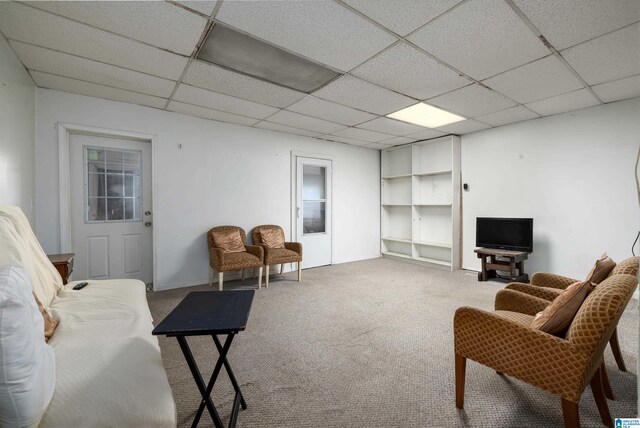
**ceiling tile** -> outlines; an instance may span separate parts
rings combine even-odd
[[[534,60],[548,54],[548,50],[515,13],[503,0],[469,0],[428,24],[407,38],[409,40],[450,65],[476,79],[483,79]]]
[[[640,74],[640,22],[611,33],[562,51],[562,55],[567,61],[589,85],[594,85],[620,79],[634,75]]]
[[[212,14],[217,2],[215,1],[190,0],[189,0],[182,1],[176,1],[176,2],[189,8],[195,10],[208,16]]]
[[[28,4],[102,29],[184,55],[191,55],[197,44],[207,23],[205,18],[164,1],[120,1],[116,2],[102,1],[35,1]]]
[[[587,88],[541,100],[526,104],[526,107],[544,116],[582,109],[588,107],[598,105],[598,101]]]
[[[376,118],[378,116],[358,110],[318,98],[309,95],[297,102],[287,107],[287,110],[305,114],[311,116],[346,125],[351,126]]]
[[[463,116],[467,118],[471,118],[508,108],[517,104],[502,95],[476,84],[474,84],[431,99],[425,103],[433,105]]]
[[[188,59],[126,38],[60,17],[17,3],[0,1],[0,30],[7,38],[26,42],[134,70],[178,81],[187,63]]]
[[[318,137],[323,139],[332,141],[339,142],[356,146],[364,146],[371,143],[368,142],[359,140],[348,138],[332,135],[324,135],[320,137]]]
[[[282,108],[303,98],[305,94],[235,72],[213,65],[199,61],[193,61],[183,79],[184,83],[232,96],[238,97],[260,103]]]
[[[518,106],[481,116],[477,118],[479,121],[496,126],[500,126],[512,123],[519,122],[540,117],[539,115],[522,106]]]
[[[623,79],[594,86],[592,88],[601,99],[605,102],[611,102],[625,99],[640,96],[640,75],[633,76]]]
[[[85,82],[69,78],[35,71],[30,72],[30,73],[38,87],[48,88],[82,95],[119,101],[157,108],[163,108],[167,101],[167,99],[157,97],[124,90],[93,83]]]
[[[277,112],[277,108],[260,104],[211,91],[184,84],[180,84],[173,98],[175,100],[204,107],[259,119],[263,119]]]
[[[426,129],[424,127],[384,117],[380,117],[371,121],[361,124],[356,127],[384,133],[398,136],[402,136],[418,132]]]
[[[405,43],[398,43],[354,69],[351,74],[382,86],[419,99],[424,99],[439,95],[472,83],[472,82],[411,46]]]
[[[333,1],[274,2],[270,1],[232,1],[223,3],[215,19],[309,58],[344,71],[349,70],[396,41],[396,38],[367,20]]]
[[[413,134],[411,134],[406,137],[411,138],[418,140],[422,140],[435,138],[446,135],[445,131],[444,133],[436,130],[429,129]]]
[[[305,136],[312,137],[316,137],[321,135],[320,133],[299,129],[284,125],[270,122],[266,121],[262,121],[257,124],[254,127],[276,131],[285,133]]]
[[[613,1],[591,0],[564,0],[560,1],[538,0],[514,0],[516,4],[554,47],[559,50],[618,29],[624,26],[640,20],[640,7],[637,0],[617,0]]]
[[[397,145],[399,145],[411,143],[418,140],[412,138],[404,137],[396,137],[391,139],[382,141],[380,144],[384,144],[392,146]]]
[[[492,126],[470,119],[466,120],[462,121],[451,124],[438,128],[438,130],[445,132],[448,134],[456,134],[461,135],[475,132],[493,127]]]
[[[127,90],[168,98],[175,88],[176,82],[87,59],[11,40],[11,45],[21,61],[29,69],[59,75]]]
[[[363,147],[367,148],[379,150],[386,149],[391,147],[394,145],[391,145],[383,143],[370,143],[366,145]]]
[[[390,113],[416,103],[417,101],[399,94],[349,75],[346,75],[339,78],[312,94],[318,97],[381,115]]]
[[[320,133],[331,133],[345,128],[345,125],[335,123],[289,111],[282,110],[267,119],[272,122],[307,130]]]
[[[167,110],[192,116],[230,123],[249,126],[256,124],[258,120],[242,116],[205,108],[175,101],[173,101],[168,104]]]
[[[371,18],[397,34],[405,36],[443,13],[460,2],[462,0],[432,0],[428,1],[420,0],[386,0],[382,1],[360,0],[342,0],[355,9]]]
[[[583,85],[565,65],[554,54],[530,63],[483,81],[483,83],[495,90],[521,103],[526,103],[573,91],[583,87]]]
[[[330,135],[332,135],[354,139],[369,142],[379,142],[390,138],[393,136],[386,134],[384,134],[367,130],[355,128],[347,128],[336,132],[334,132]]]

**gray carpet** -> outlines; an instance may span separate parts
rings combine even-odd
[[[273,277],[269,288],[256,293],[247,329],[236,337],[230,352],[230,361],[248,404],[248,409],[239,413],[238,427],[442,427],[461,426],[484,427],[563,427],[560,399],[515,379],[497,375],[493,370],[471,361],[467,364],[466,398],[464,411],[455,409],[452,319],[456,308],[465,305],[492,310],[495,293],[504,285],[493,282],[478,283],[474,274],[445,271],[388,259],[376,259],[302,271],[303,283],[295,283],[295,272]],[[638,309],[636,300],[632,300],[620,322],[618,330],[622,349],[629,372],[619,372],[609,348],[605,351],[607,368],[616,398],[608,403],[613,417],[634,417],[637,413],[637,389]],[[200,399],[176,339],[160,337],[162,356],[177,405],[179,427],[189,427]],[[168,314],[188,291],[209,289],[206,285],[148,294],[150,308],[156,323]],[[191,338],[189,342],[198,363],[208,379],[217,354],[211,338]],[[224,370],[214,390],[213,399],[223,419],[227,421],[232,401],[232,389]],[[592,393],[587,387],[580,404],[580,419],[583,427],[602,427]],[[227,282],[224,289],[257,288],[255,280]],[[200,426],[214,426],[206,410]]]

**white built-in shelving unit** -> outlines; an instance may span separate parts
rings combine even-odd
[[[381,186],[382,254],[386,256],[414,260],[447,267],[453,270],[460,268],[460,139],[454,135],[398,147],[382,151]]]

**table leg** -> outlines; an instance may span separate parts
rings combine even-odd
[[[481,260],[482,270],[481,274],[482,278],[482,281],[487,281],[487,276],[486,257],[482,255]]]
[[[243,396],[234,374],[227,359],[225,355],[224,361],[224,365],[236,393],[239,394],[241,406],[242,406],[243,410],[246,410],[247,406],[246,402]],[[223,348],[219,340],[216,335],[212,335],[213,340],[219,352],[222,356]]]

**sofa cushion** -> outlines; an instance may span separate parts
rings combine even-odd
[[[233,253],[225,254],[224,259],[224,264],[219,268],[223,271],[238,270],[248,268],[253,268],[262,266],[261,259],[247,252],[239,252]]]
[[[33,295],[34,299],[43,318],[44,324],[44,334],[45,340],[47,343],[55,331],[59,323],[59,321],[51,317],[38,299],[34,293]]]
[[[23,267],[16,265],[8,265],[0,270],[0,350],[0,422],[0,426],[35,426],[39,422],[48,406],[54,393],[56,371],[55,356],[52,348],[45,343],[43,335],[44,322],[33,297],[27,273]]]
[[[608,277],[610,272],[615,268],[616,264],[605,252],[595,263],[593,267],[586,277],[585,281],[593,283],[598,284]]]
[[[580,307],[588,295],[593,289],[594,284],[585,281],[583,282],[577,282],[569,286],[566,290],[553,300],[549,306],[537,314],[531,324],[532,327],[551,334],[558,334],[563,332],[568,328]]]
[[[285,248],[284,243],[284,234],[282,229],[276,228],[263,228],[259,231],[262,244],[269,248],[276,249],[280,249]]]
[[[245,251],[245,247],[241,237],[240,232],[236,229],[232,229],[230,230],[226,230],[212,231],[211,233],[216,247],[222,249],[225,253],[243,252]]]

